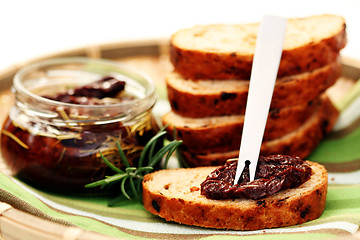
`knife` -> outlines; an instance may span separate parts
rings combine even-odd
[[[281,17],[265,15],[261,20],[257,37],[250,80],[243,130],[242,134],[238,161],[234,184],[237,184],[245,166],[249,164],[250,181],[254,180],[258,160],[261,146],[270,106],[282,52],[286,29],[286,19]]]

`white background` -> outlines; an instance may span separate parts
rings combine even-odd
[[[360,59],[360,0],[231,0],[214,1],[210,0],[147,0],[142,1],[138,0],[63,0],[59,1],[51,0],[0,0],[0,71],[6,67],[44,55],[93,44],[116,42],[125,40],[161,37],[169,37],[172,33],[181,28],[197,24],[218,23],[240,23],[260,21],[262,14],[268,14],[289,17],[302,17],[317,14],[332,13],[344,16],[347,22],[348,44],[341,54],[350,57]]]

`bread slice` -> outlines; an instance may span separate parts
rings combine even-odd
[[[170,58],[175,70],[186,78],[195,79],[249,79],[250,76],[259,23],[250,23],[248,24],[233,24],[201,25],[190,28],[180,30],[172,35],[170,47]],[[341,49],[345,46],[347,41],[346,34],[346,25],[343,17],[334,15],[319,15],[303,18],[296,18],[288,20],[283,52],[279,68],[278,76],[281,77],[300,73],[310,71],[328,64],[336,59]]]
[[[169,221],[173,221],[178,223],[210,228],[242,230],[254,230],[287,226],[299,224],[318,218],[322,213],[325,207],[328,180],[326,170],[322,165],[308,161],[310,165],[313,173],[310,179],[295,189],[291,189],[283,190],[271,196],[258,200],[243,199],[227,200],[215,200],[209,199],[200,194],[200,185],[205,179],[209,173],[213,171],[217,167],[202,167],[183,169],[172,169],[162,170],[146,175],[143,181],[143,203],[146,210]]]
[[[229,80],[225,82],[221,80],[201,80],[195,81],[184,78],[180,75],[174,72],[167,75],[166,81],[167,85],[168,98],[173,111],[182,116],[197,118],[213,116],[218,116],[234,114],[235,115],[244,114],[245,112],[249,84],[249,80]],[[335,83],[341,73],[341,62],[339,58],[338,60],[325,66],[309,72],[277,79],[274,90],[271,107],[273,109],[304,104],[315,99],[327,89]]]
[[[264,156],[273,154],[294,155],[298,156],[304,160],[315,148],[323,138],[325,136],[330,132],[335,124],[339,114],[338,110],[333,105],[329,99],[326,99],[316,113],[307,120],[304,124],[294,131],[274,140],[262,142],[261,153]],[[203,152],[200,151],[200,145],[195,148],[191,148],[187,146],[184,139],[184,144],[181,149],[181,154],[190,167],[199,166],[223,165],[227,159],[238,157],[239,153],[240,140],[237,141],[238,146],[234,146],[231,150],[225,146],[222,149],[216,148],[216,151],[213,151],[207,147],[209,145],[203,145]],[[211,138],[216,137],[216,135],[212,136],[207,136],[203,135],[203,142],[211,142]],[[225,137],[218,136],[224,139]]]
[[[163,125],[167,125],[168,138],[173,138],[174,130],[178,139],[181,139],[188,149],[194,152],[200,152],[209,149],[216,151],[216,149],[235,149],[239,147],[244,123],[244,115],[238,115],[220,116],[201,118],[193,118],[183,117],[173,112],[170,112],[162,116]],[[281,109],[271,110],[269,113],[263,140],[268,141],[279,138],[297,129],[298,128],[320,109],[324,101],[329,101],[326,96],[320,98],[306,104]]]
[[[303,156],[304,153],[308,153],[313,147],[306,149],[296,150],[296,145],[305,142],[310,143],[306,135],[311,132],[314,140],[323,137],[322,121],[330,122],[323,131],[329,132],[334,124],[338,116],[338,112],[333,105],[327,96],[323,95],[322,97],[306,105],[284,108],[275,112],[270,112],[264,134],[263,142],[264,142],[262,150],[271,153],[275,147],[282,152],[303,151],[305,152],[296,154]],[[188,118],[179,116],[171,112],[164,115],[162,119],[164,125],[168,125],[167,130],[169,139],[173,137],[175,128],[177,137],[183,141],[182,149],[186,152],[208,155],[209,152],[225,152],[239,149],[244,121],[244,115],[235,115],[218,117],[198,118]],[[298,143],[290,143],[296,136]],[[275,141],[277,144],[270,144]],[[314,137],[314,133],[319,134]]]

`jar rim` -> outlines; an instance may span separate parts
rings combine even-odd
[[[149,101],[155,98],[155,92],[156,88],[154,83],[149,75],[130,66],[123,63],[115,62],[110,60],[102,59],[98,59],[83,57],[66,57],[62,58],[54,58],[33,63],[19,70],[15,75],[13,81],[13,86],[15,89],[15,91],[30,97],[38,101],[43,103],[61,107],[72,107],[88,109],[113,108],[123,108],[132,106],[148,101],[151,103],[149,107],[153,106],[155,102]],[[22,80],[24,76],[32,71],[39,69],[43,67],[49,67],[54,66],[60,64],[72,64],[85,64],[89,63],[94,64],[104,64],[110,67],[115,67],[122,70],[125,70],[142,78],[147,84],[145,93],[143,97],[134,99],[129,101],[117,103],[106,105],[85,105],[70,103],[66,103],[54,100],[49,99],[41,96],[34,93],[29,90],[23,85]],[[128,77],[126,74],[121,74],[123,75]],[[136,81],[136,79],[129,77],[134,80]]]

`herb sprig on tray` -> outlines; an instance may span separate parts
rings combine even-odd
[[[180,158],[177,150],[182,141],[180,140],[174,140],[165,144],[158,151],[157,148],[159,141],[163,141],[166,133],[165,128],[161,130],[153,137],[149,141],[144,147],[140,155],[137,167],[133,166],[130,166],[129,162],[118,141],[117,146],[118,152],[122,161],[125,166],[125,170],[122,170],[113,164],[100,152],[100,156],[106,165],[116,173],[111,176],[105,176],[105,179],[104,179],[85,185],[86,188],[101,187],[101,188],[110,187],[116,183],[120,183],[120,195],[111,201],[108,205],[113,206],[125,198],[130,199],[135,199],[142,203],[142,181],[145,175],[155,170],[154,167],[160,165],[159,169],[167,168],[168,163],[171,156],[176,150],[180,166],[184,166]]]

